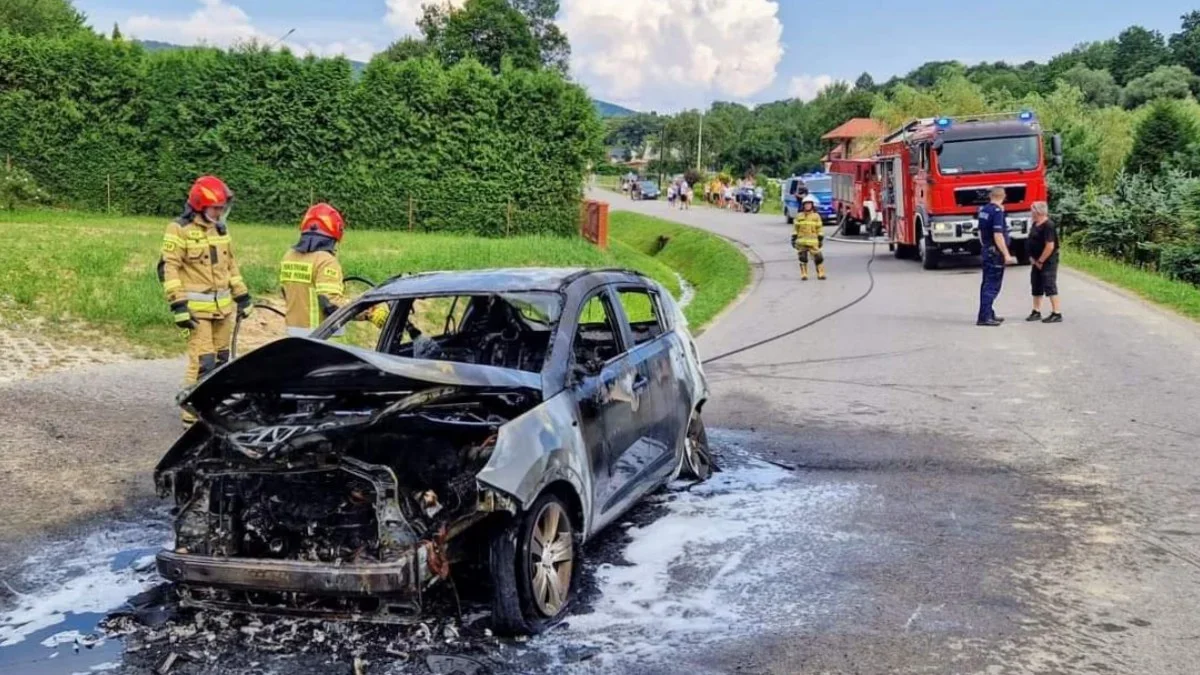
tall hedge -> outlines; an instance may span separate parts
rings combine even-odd
[[[191,49],[148,53],[137,45],[85,35],[61,39],[32,39],[0,33],[0,152],[28,170],[58,202],[89,209],[112,207],[122,212],[173,215],[179,212],[187,186],[198,174],[216,173],[236,192],[236,218],[272,222],[293,222],[313,199],[334,202],[357,226],[470,232],[491,235],[521,232],[571,233],[576,229],[582,180],[588,161],[599,155],[602,128],[586,93],[554,72],[508,69],[496,74],[472,61],[446,67],[433,60],[415,59],[399,63],[377,59],[356,79],[347,60],[306,58],[260,49]]]

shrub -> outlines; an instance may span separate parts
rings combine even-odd
[[[601,126],[587,93],[554,71],[505,68],[496,74],[470,59],[449,68],[431,59],[415,58],[398,63],[376,58],[356,80],[346,59],[301,58],[255,46],[231,51],[203,48],[148,53],[135,44],[89,35],[37,40],[0,33],[0,144],[60,202],[94,210],[106,207],[110,187],[113,207],[123,212],[176,216],[189,183],[204,172],[222,176],[238,197],[238,219],[292,223],[314,199],[334,202],[354,226],[465,232],[490,235],[576,232],[583,176],[589,163],[601,156]]]
[[[1162,248],[1159,266],[1160,271],[1169,277],[1194,284],[1200,286],[1200,242],[1187,244],[1169,245]]]
[[[9,161],[0,166],[0,204],[10,211],[21,205],[40,203],[48,201],[46,193],[37,184],[30,173],[14,165]]]

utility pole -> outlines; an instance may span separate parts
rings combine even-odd
[[[666,143],[666,133],[667,127],[666,122],[664,122],[661,134],[661,140],[659,157],[660,165],[659,163],[660,172],[659,179],[660,187],[664,182],[665,172],[664,155]]]
[[[292,28],[270,45],[269,48],[273,48],[277,46],[284,41],[294,33],[296,32],[296,28]]]

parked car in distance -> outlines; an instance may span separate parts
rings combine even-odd
[[[224,366],[181,396],[181,404],[201,420],[171,447],[154,471],[158,491],[175,502],[174,545],[157,556],[158,571],[177,586],[184,606],[262,613],[301,614],[406,623],[420,617],[422,592],[458,566],[491,578],[494,629],[505,634],[536,633],[564,618],[578,589],[582,544],[648,494],[681,474],[703,480],[712,472],[701,413],[709,392],[697,351],[680,308],[660,284],[638,273],[619,270],[521,269],[417,274],[390,280],[337,311],[309,338],[291,337],[269,344]],[[360,319],[382,305],[390,313],[381,328]]]
[[[654,181],[642,181],[634,185],[634,199],[649,200],[658,200],[661,194],[659,186]]]

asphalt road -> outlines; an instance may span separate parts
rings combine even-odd
[[[755,450],[795,465],[802,482],[857,485],[854,512],[837,526],[843,536],[796,594],[835,595],[818,617],[688,654],[687,664],[740,672],[986,673],[1039,672],[1195,673],[1200,655],[1200,396],[1200,327],[1081,275],[1065,270],[1060,281],[1066,321],[1056,326],[1022,321],[1029,311],[1028,268],[1009,268],[997,313],[1009,319],[1000,329],[974,326],[980,277],[976,258],[933,273],[892,256],[885,247],[826,241],[829,281],[801,281],[783,217],[734,214],[711,209],[669,210],[665,203],[612,200],[614,207],[673,219],[742,242],[758,261],[756,281],[748,296],[699,339],[702,354],[709,358],[786,331],[851,302],[876,284],[863,302],[800,333],[707,365],[714,395],[705,416],[708,426],[752,431]],[[814,544],[780,538],[768,545],[802,554]]]
[[[1194,457],[1200,447],[1200,329],[1069,271],[1062,278],[1065,324],[1027,324],[1027,268],[1012,269],[997,309],[1010,321],[997,330],[974,327],[979,271],[973,261],[934,273],[892,258],[885,247],[827,241],[828,281],[801,282],[783,218],[704,210],[669,211],[665,203],[632,203],[604,194],[616,207],[671,218],[741,241],[756,262],[756,279],[747,295],[698,340],[708,358],[795,328],[849,303],[874,288],[862,302],[806,330],[707,365],[713,393],[705,418],[728,469],[709,486],[657,495],[589,549],[591,586],[585,605],[564,629],[525,644],[488,645],[497,671],[612,673],[1193,673],[1200,656],[1200,471]],[[9,514],[0,524],[0,604],[30,605],[47,628],[0,653],[0,669],[42,674],[82,671],[121,658],[121,644],[111,640],[100,653],[48,647],[42,641],[68,628],[88,632],[110,597],[125,597],[140,586],[128,569],[162,542],[165,514],[151,510],[149,471],[178,428],[170,402],[182,365],[176,362],[136,362],[68,372],[0,387],[0,501]],[[235,643],[216,669],[184,664],[177,672],[351,672],[345,660],[270,663]],[[377,661],[367,672],[427,672],[418,665]],[[150,672],[134,659],[119,672]],[[109,508],[117,518],[83,518]]]

